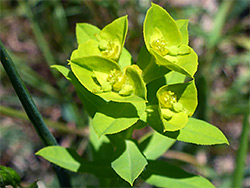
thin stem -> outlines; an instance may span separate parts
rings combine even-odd
[[[50,132],[44,122],[41,115],[38,110],[33,100],[22,81],[20,76],[15,68],[14,64],[12,60],[8,54],[4,46],[0,40],[0,56],[1,62],[11,82],[13,87],[17,94],[25,110],[37,133],[41,139],[44,144],[44,145],[48,146],[55,145],[59,145],[54,137]],[[66,173],[58,169],[60,167],[55,167],[59,181],[62,187],[70,187],[70,183],[69,178]]]

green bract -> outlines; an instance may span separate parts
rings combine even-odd
[[[160,88],[157,93],[157,97],[159,102],[159,111],[161,115],[163,121],[164,127],[164,131],[175,131],[180,129],[184,127],[188,121],[188,119],[194,112],[196,108],[197,104],[197,92],[194,81],[190,81],[192,82],[178,84],[166,85]]]
[[[88,56],[100,56],[124,64],[126,60],[129,66],[131,57],[127,50],[123,48],[128,28],[128,24],[127,15],[117,19],[105,27],[101,30],[94,26],[85,23],[77,24],[76,30],[78,45],[79,45],[77,50],[74,50],[71,56],[71,59]],[[119,59],[121,55],[121,61]]]
[[[196,73],[198,63],[198,59],[196,54],[191,47],[188,46],[188,33],[187,29],[188,21],[186,20],[180,20],[176,21],[161,7],[157,5],[152,3],[151,7],[148,11],[144,23],[144,38],[147,50],[154,56],[156,64],[181,73],[193,78],[195,71]]]
[[[139,101],[146,101],[146,88],[144,83],[141,77],[141,70],[135,65],[127,66],[122,70],[118,64],[111,60],[102,57],[96,56],[88,56],[90,57],[78,58],[70,60],[71,69],[82,85],[88,90],[93,93],[108,101],[123,102],[128,102],[135,103]]]

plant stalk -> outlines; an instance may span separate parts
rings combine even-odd
[[[32,123],[38,135],[46,146],[58,145],[57,141],[56,140],[52,134],[51,134],[43,120],[41,115],[36,106],[33,100],[25,86],[21,78],[16,69],[12,60],[8,54],[4,46],[0,40],[0,56],[1,62],[10,80],[15,91],[25,110],[27,115]],[[70,181],[68,175],[57,167],[55,167],[57,174],[61,187],[70,187]]]

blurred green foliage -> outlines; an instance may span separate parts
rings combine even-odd
[[[55,0],[51,1],[35,0],[28,0],[13,1],[5,0],[0,2],[0,11],[1,29],[0,38],[8,49],[19,72],[44,117],[48,120],[48,125],[61,145],[73,147],[81,155],[86,158],[89,149],[87,145],[88,137],[74,134],[70,131],[65,135],[68,129],[72,130],[85,128],[88,124],[88,117],[72,86],[61,76],[48,67],[52,64],[66,65],[72,49],[77,46],[74,36],[76,22],[87,22],[102,28],[116,18],[128,14],[129,24],[129,31],[125,46],[132,53],[135,63],[143,41],[142,34],[142,25],[145,13],[150,5],[150,0],[111,0],[103,1],[99,0],[85,1],[76,0],[68,1]],[[196,75],[199,97],[199,106],[195,114],[197,118],[205,119],[217,126],[228,136],[231,146],[201,147],[189,144],[177,143],[170,149],[194,155],[200,166],[193,166],[187,165],[187,169],[198,172],[209,178],[218,187],[229,187],[234,169],[234,162],[241,130],[243,115],[250,107],[249,101],[250,93],[250,68],[249,61],[250,57],[249,34],[250,30],[249,15],[249,1],[245,0],[220,0],[190,1],[157,0],[153,2],[160,4],[176,19],[190,19],[190,39],[191,45],[199,56],[200,67]],[[15,111],[11,113],[1,110],[1,132],[0,139],[1,165],[9,166],[17,170],[21,176],[23,184],[27,185],[39,178],[47,187],[58,186],[47,162],[33,155],[42,146],[30,125],[22,118],[15,116]],[[1,65],[0,72],[1,83],[0,88],[1,106],[23,113],[20,104]],[[95,185],[95,177],[88,175],[73,175],[74,186],[82,186]],[[249,186],[249,161],[248,159],[243,181],[243,187]],[[170,157],[171,163],[181,163],[186,164],[184,160],[176,160]],[[68,128],[60,132],[60,128],[52,125],[57,123]],[[144,185],[137,182],[138,187]],[[139,137],[140,133],[134,136]]]

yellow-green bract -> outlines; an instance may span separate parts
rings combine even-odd
[[[147,12],[144,23],[143,29],[144,39],[146,46],[147,50],[154,56],[156,64],[181,73],[193,78],[195,72],[197,71],[198,59],[196,54],[192,48],[188,46],[188,33],[187,28],[188,24],[188,20],[179,20],[175,21],[163,8],[153,3]]]

